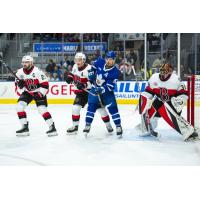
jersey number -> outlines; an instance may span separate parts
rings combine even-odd
[[[160,96],[162,101],[169,101],[170,97],[169,99],[168,90],[165,88],[160,88]]]

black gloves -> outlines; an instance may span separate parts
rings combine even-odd
[[[86,84],[85,84],[78,82],[76,86],[78,88],[76,89],[83,90],[85,87],[86,89]]]
[[[75,76],[71,73],[68,73],[66,79],[65,77],[65,81],[69,84],[73,82],[73,77]]]
[[[22,89],[25,85],[25,81],[21,79],[19,80],[17,80],[17,84],[20,89]]]

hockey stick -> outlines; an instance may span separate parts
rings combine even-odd
[[[147,128],[151,135],[157,138],[160,138],[161,137],[159,133],[154,131],[151,123],[150,120],[149,115],[147,110],[145,114],[146,116],[146,118]]]
[[[12,70],[9,66],[5,65],[4,65],[14,76],[17,80],[20,80],[17,76]]]
[[[136,83],[134,84],[137,84],[138,88],[139,98],[141,93],[140,85],[138,79],[138,75],[136,75]],[[139,108],[139,102],[138,102],[135,108],[135,113]]]
[[[100,103],[101,108],[104,108],[105,106],[103,104],[99,93],[97,93],[97,95],[94,94],[87,89],[85,89],[87,88],[81,89],[88,93],[92,95],[93,96],[97,96]],[[93,81],[93,86],[94,84],[96,91],[97,89],[97,87],[95,83]],[[73,83],[76,85],[77,85],[75,82]],[[80,78],[80,77],[76,75],[76,76]],[[74,75],[73,72],[72,74]]]
[[[83,89],[81,89],[88,93],[92,95],[92,96],[96,96],[98,95],[91,93],[93,92],[89,92],[91,91],[89,90],[85,88]]]
[[[9,66],[6,66],[8,70],[12,73],[17,80],[22,80],[20,79],[19,78],[12,70]],[[38,100],[38,102],[42,101],[44,100]]]
[[[103,104],[99,93],[97,91],[97,96],[100,103],[101,108],[104,108],[105,106]],[[96,91],[97,89],[97,87],[95,83],[94,84]]]

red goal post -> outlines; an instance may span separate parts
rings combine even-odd
[[[192,75],[187,77],[187,87],[188,93],[187,110],[187,119],[191,124],[197,128],[200,128],[200,75]]]

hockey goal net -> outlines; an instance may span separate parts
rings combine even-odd
[[[187,120],[196,128],[200,129],[200,75],[192,75],[187,78],[187,85],[188,93],[187,110]]]

